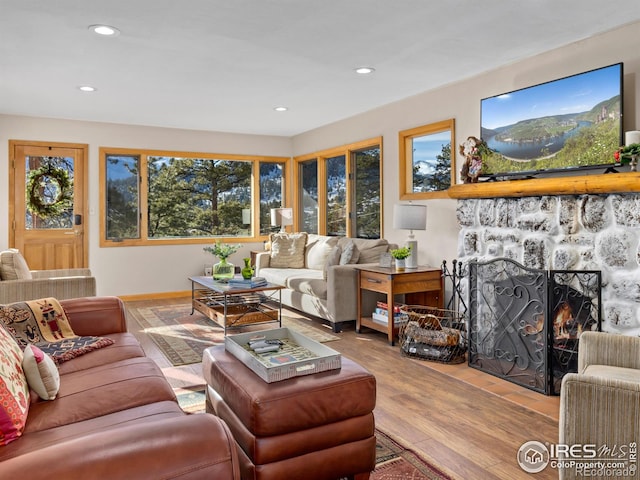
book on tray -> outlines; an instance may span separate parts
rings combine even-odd
[[[254,288],[266,285],[267,283],[266,279],[262,277],[253,277],[250,279],[238,278],[234,278],[229,280],[228,285],[232,287]]]

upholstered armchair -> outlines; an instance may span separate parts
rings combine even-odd
[[[597,448],[605,446],[612,450],[616,447],[615,455],[621,454],[622,449],[626,449],[626,457],[613,457],[611,461],[629,460],[629,445],[640,440],[640,337],[627,336],[601,332],[583,332],[579,339],[578,372],[565,375],[562,382],[560,404],[559,431],[559,440],[560,444],[577,445],[593,444]],[[576,467],[560,469],[560,479],[572,479],[579,477]],[[632,475],[623,478],[640,478],[640,472],[637,468]]]
[[[83,269],[29,270],[28,265],[18,250],[12,249],[0,253],[0,304],[4,304],[48,297],[54,297],[60,300],[65,299],[92,296],[96,296],[96,281],[89,269]]]

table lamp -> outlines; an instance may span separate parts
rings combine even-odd
[[[406,268],[411,269],[418,267],[418,247],[413,232],[415,230],[426,230],[426,225],[427,217],[426,213],[427,209],[425,205],[403,204],[395,204],[393,214],[393,228],[398,229],[409,230],[410,232],[406,245],[411,248],[411,254],[406,260]]]
[[[271,226],[281,226],[280,232],[285,232],[288,225],[293,225],[293,212],[292,208],[275,208],[270,210],[271,216]]]

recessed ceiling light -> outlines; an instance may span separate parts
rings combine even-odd
[[[111,26],[98,24],[96,25],[92,25],[88,27],[91,31],[97,34],[103,36],[116,36],[120,34],[120,31],[116,28]]]
[[[375,70],[374,68],[370,67],[360,67],[355,69],[356,73],[363,75],[370,74],[374,72]]]
[[[84,86],[79,86],[78,89],[84,92],[95,92],[97,89],[94,87],[87,85],[82,85]]]
[[[277,106],[279,107],[275,107],[274,110],[280,112],[284,112],[288,110],[288,108],[284,106]]]

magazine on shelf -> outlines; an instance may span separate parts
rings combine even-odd
[[[388,315],[385,309],[385,313],[381,313],[377,311],[372,314],[372,320],[376,323],[383,325],[388,325]],[[394,325],[396,325],[408,322],[408,315],[404,313],[394,314]]]
[[[388,311],[388,307],[386,302],[378,301],[377,303],[377,307],[382,310]],[[400,305],[394,305],[394,313],[399,313],[401,312],[401,308]]]

